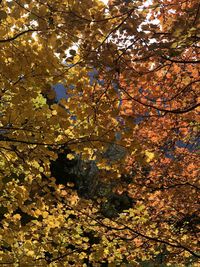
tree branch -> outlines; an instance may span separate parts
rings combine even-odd
[[[4,43],[13,41],[22,35],[26,34],[26,33],[38,31],[35,29],[29,29],[24,31],[23,31],[17,34],[12,37],[6,39],[2,39],[1,38],[0,43]]]

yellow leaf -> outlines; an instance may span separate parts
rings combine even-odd
[[[155,156],[156,155],[152,152],[146,150],[145,152],[146,158],[147,156],[146,162],[150,162],[152,159],[153,161],[153,159]]]
[[[21,218],[20,214],[15,214],[13,217],[13,219],[18,220],[22,219]]]
[[[57,111],[55,110],[53,110],[52,113],[52,115],[57,115]]]
[[[42,172],[44,171],[44,168],[43,167],[39,167],[39,171]]]
[[[34,256],[35,254],[35,252],[33,251],[28,251],[27,254],[27,256]]]
[[[47,218],[49,214],[47,211],[44,211],[42,214],[43,218]]]
[[[67,158],[70,160],[74,159],[74,155],[73,154],[69,154],[68,153]]]
[[[176,48],[178,45],[177,41],[176,43],[175,41],[171,46],[171,48]]]

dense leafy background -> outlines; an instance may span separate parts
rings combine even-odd
[[[109,1],[107,6],[97,0],[87,0],[77,1],[71,0],[47,1],[1,0],[0,5],[0,184],[1,189],[0,202],[0,265],[5,266],[178,266],[198,266],[199,262],[199,172],[199,73],[200,3],[196,0]]]

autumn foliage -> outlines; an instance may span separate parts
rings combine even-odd
[[[67,1],[39,0],[1,0],[0,5],[0,187],[0,265],[5,266],[183,266],[199,266],[200,261],[199,240],[200,224],[199,201],[199,109],[200,60],[199,56],[200,34],[200,5],[198,0],[143,0],[109,1],[107,6],[99,0]],[[61,84],[65,89],[65,97],[59,97]]]

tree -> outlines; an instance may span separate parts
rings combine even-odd
[[[106,6],[100,1],[22,1],[1,1],[0,18],[1,28],[0,32],[1,60],[0,73],[1,77],[0,96],[0,172],[1,184],[0,206],[1,264],[17,266],[143,266],[147,264],[155,266],[198,266],[200,256],[198,239],[200,219],[198,197],[198,159],[197,154],[199,118],[199,99],[198,95],[199,81],[199,18],[200,6],[198,1],[170,1],[164,0],[148,2],[144,1],[112,1]],[[66,86],[67,98],[56,102],[54,87],[58,82]]]

